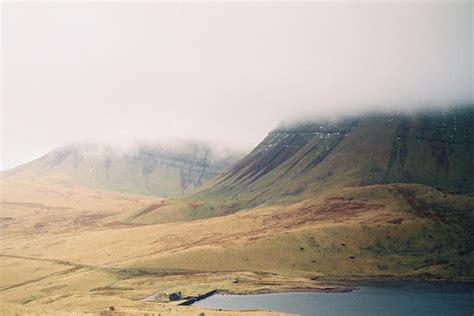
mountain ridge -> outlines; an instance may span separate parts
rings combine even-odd
[[[3,177],[19,177],[23,176],[40,177],[65,177],[78,182],[82,185],[121,192],[161,196],[178,196],[195,189],[224,170],[239,158],[240,154],[229,151],[221,150],[203,143],[187,142],[174,145],[148,144],[137,144],[133,149],[125,150],[108,145],[88,143],[84,144],[72,144],[59,147],[35,160],[11,169],[1,172]]]
[[[198,205],[192,212],[186,211],[189,218],[196,219],[223,215],[262,205],[287,205],[347,188],[374,185],[385,185],[398,183],[427,185],[445,194],[457,194],[472,196],[474,192],[474,167],[470,161],[474,161],[474,107],[464,107],[443,111],[409,114],[398,113],[388,114],[373,114],[330,121],[308,122],[298,125],[279,127],[272,131],[251,152],[220,175],[190,194],[184,197],[184,201]]]

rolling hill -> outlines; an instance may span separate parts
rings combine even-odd
[[[36,160],[7,171],[2,172],[2,177],[9,178],[19,177],[69,179],[85,186],[120,192],[151,195],[164,197],[181,195],[198,187],[223,171],[240,158],[239,154],[222,150],[217,150],[212,146],[199,143],[187,142],[174,145],[136,145],[133,149],[123,150],[111,146],[94,144],[79,144],[64,146],[57,149]]]

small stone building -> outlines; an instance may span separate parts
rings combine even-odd
[[[175,292],[169,295],[169,300],[172,301],[176,301],[181,300],[182,296],[181,291],[177,292]]]

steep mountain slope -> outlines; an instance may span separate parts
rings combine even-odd
[[[140,145],[132,150],[124,151],[109,146],[92,144],[80,145],[72,145],[59,148],[34,161],[2,173],[2,177],[10,178],[15,177],[57,177],[68,178],[90,187],[95,187],[115,191],[161,196],[177,196],[196,188],[217,175],[228,167],[238,159],[240,155],[228,152],[216,151],[212,146],[196,143],[183,143],[174,146],[152,145]]]
[[[309,122],[280,127],[271,132],[253,151],[213,181],[188,198],[186,202],[194,207],[173,208],[176,219],[198,219],[228,214],[260,205],[287,205],[346,188],[380,184],[401,183],[413,183],[427,185],[445,193],[474,195],[474,110],[473,106],[449,110],[409,115],[403,114],[370,115],[333,121]],[[153,221],[170,220],[168,212],[162,212]]]
[[[231,211],[255,206],[263,203],[277,204],[294,202],[338,188],[393,183],[415,183],[427,185],[446,193],[474,195],[474,107],[453,110],[411,115],[398,114],[390,115],[374,115],[331,122],[315,122],[279,128],[273,131],[249,154],[211,184],[196,194],[193,199],[209,200],[226,204],[226,209]]]

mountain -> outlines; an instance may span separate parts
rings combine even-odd
[[[244,269],[292,275],[307,274],[341,277],[413,277],[474,279],[474,273],[474,158],[474,107],[410,114],[376,114],[331,121],[317,121],[281,126],[272,131],[253,151],[219,176],[190,195],[133,213],[125,222],[137,224],[161,224],[177,222],[192,228],[194,241],[166,255],[160,254],[135,263],[139,267],[167,268],[174,267],[195,270],[239,271]],[[182,244],[192,237],[187,235]]]
[[[201,146],[143,146],[124,152],[105,146],[70,146],[59,149],[33,162],[2,173],[0,208],[0,269],[5,272],[0,281],[0,301],[72,312],[71,308],[93,312],[101,311],[108,306],[117,306],[120,312],[133,308],[145,311],[152,306],[155,314],[171,313],[170,308],[177,308],[175,315],[196,315],[201,311],[168,304],[168,294],[181,290],[184,297],[199,295],[215,289],[230,293],[258,293],[333,288],[337,284],[361,280],[411,278],[474,281],[474,259],[473,132],[474,112],[472,108],[416,114],[370,115],[332,121],[310,122],[281,126],[272,131],[251,153],[232,164],[220,154]],[[203,173],[218,174],[216,162],[225,161],[229,168],[194,191],[172,199],[99,190],[97,186],[128,191],[162,194],[164,189],[177,194],[205,182]],[[19,309],[10,305],[1,307],[11,314]],[[152,304],[143,301],[151,297],[159,299]]]
[[[92,144],[69,145],[58,148],[38,159],[2,173],[2,177],[9,178],[15,177],[50,178],[54,177],[69,179],[86,186],[115,191],[130,193],[160,196],[174,196],[181,195],[194,189],[216,176],[235,162],[240,156],[235,153],[218,149],[206,144],[188,142],[174,145],[136,145],[133,149],[121,150],[111,146]]]
[[[399,113],[366,115],[330,121],[326,120],[304,122],[282,125],[271,131],[257,147],[227,170],[184,199],[194,208],[185,207],[173,218],[196,219],[225,215],[261,205],[286,205],[349,188],[362,188],[370,185],[409,184],[425,185],[445,194],[473,196],[474,189],[474,106],[453,109],[407,114]],[[160,213],[152,222],[161,222]],[[166,221],[173,220],[166,214]]]
[[[317,121],[281,126],[272,131],[254,150],[224,173],[191,197],[196,200],[210,201],[214,203],[215,212],[209,212],[209,202],[203,212],[203,217],[220,215],[263,204],[285,204],[292,203],[343,188],[395,183],[409,183],[426,185],[444,193],[474,195],[474,107],[465,107],[451,110],[413,114],[377,114],[331,121]]]

